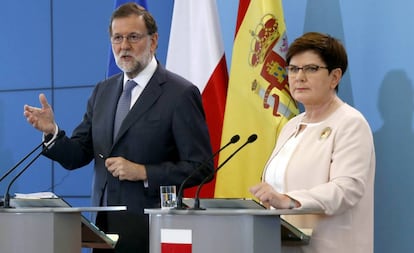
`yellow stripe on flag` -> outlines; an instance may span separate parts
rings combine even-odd
[[[260,182],[263,169],[270,155],[282,126],[300,111],[289,93],[285,68],[285,55],[288,47],[282,5],[281,0],[256,0],[252,2],[241,0],[239,8],[239,16],[244,16],[236,35],[233,48],[232,61],[223,127],[222,140],[222,146],[235,134],[240,134],[241,140],[235,146],[233,150],[229,148],[221,152],[219,165],[240,145],[245,142],[250,135],[254,133],[258,135],[257,141],[248,145],[230,160],[218,173],[216,180],[215,197],[252,197],[248,190],[249,187]],[[246,8],[241,8],[244,3],[250,5]],[[245,9],[246,13],[241,13],[240,9]]]

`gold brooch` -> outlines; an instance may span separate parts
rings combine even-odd
[[[333,130],[329,127],[327,127],[323,129],[320,136],[320,139],[324,139],[328,138],[332,131]]]

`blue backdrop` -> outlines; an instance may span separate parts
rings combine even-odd
[[[411,235],[414,220],[411,216],[414,172],[412,162],[414,149],[413,118],[413,105],[412,62],[414,37],[411,33],[413,2],[403,0],[385,1],[372,0],[358,1],[321,0],[315,1],[297,0],[293,1],[283,0],[289,42],[307,31],[327,32],[343,41],[349,53],[349,69],[340,86],[340,96],[363,113],[371,125],[375,139],[377,158],[375,205],[375,253],[402,252],[412,252]],[[113,0],[73,0],[69,1],[47,0],[22,0],[18,1],[2,1],[0,52],[0,173],[2,174],[39,143],[41,135],[26,123],[23,113],[23,104],[38,105],[38,93],[44,92],[55,110],[57,123],[69,133],[82,118],[86,101],[94,85],[106,76],[109,43],[107,30],[110,15],[114,5]],[[72,172],[64,170],[61,166],[42,157],[13,185],[11,192],[53,191],[64,197],[74,205],[81,206],[89,205],[92,166]],[[157,55],[161,63],[165,64],[173,4],[173,0],[149,0],[147,6],[159,22],[160,42]],[[238,0],[217,0],[226,56],[230,67],[235,24],[238,4]],[[4,193],[9,180],[0,182],[0,196]]]

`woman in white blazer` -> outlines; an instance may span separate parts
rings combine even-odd
[[[274,150],[266,165],[263,175],[263,182],[250,188],[251,193],[269,208],[283,209],[292,208],[310,208],[319,210],[321,214],[287,216],[283,217],[294,225],[301,228],[309,228],[313,231],[309,245],[298,247],[284,247],[283,252],[332,253],[373,253],[373,216],[375,156],[372,132],[368,123],[361,113],[341,100],[337,95],[339,83],[347,68],[347,54],[342,44],[336,39],[328,35],[313,32],[305,34],[294,41],[289,48],[286,58],[290,91],[295,100],[303,104],[305,111],[292,119],[285,125],[279,136]]]

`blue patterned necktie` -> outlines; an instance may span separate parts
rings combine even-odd
[[[128,80],[126,83],[122,93],[119,99],[115,116],[114,128],[113,135],[113,139],[115,139],[118,133],[120,127],[124,119],[128,113],[130,109],[131,99],[131,93],[132,89],[138,84],[136,82],[132,80]]]

